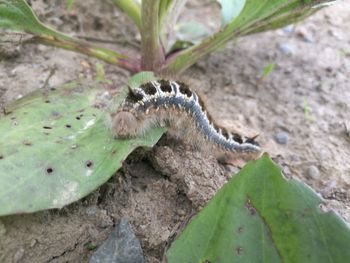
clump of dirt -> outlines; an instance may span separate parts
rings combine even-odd
[[[264,149],[281,164],[287,176],[296,176],[311,186],[327,200],[326,207],[334,209],[350,222],[350,199],[348,190],[350,185],[350,141],[349,136],[350,96],[348,72],[350,72],[350,3],[344,1],[338,5],[325,9],[298,25],[241,39],[225,49],[202,60],[189,70],[186,77],[208,98],[207,103],[216,120],[229,119],[236,124],[260,133],[259,139]],[[44,211],[30,215],[19,215],[0,218],[0,262],[86,262],[96,246],[100,245],[120,218],[128,217],[143,247],[147,262],[161,262],[165,247],[183,227],[192,215],[202,207],[228,179],[228,171],[238,171],[236,167],[219,165],[213,157],[188,149],[183,145],[174,145],[165,139],[149,152],[137,151],[126,160],[121,170],[104,185],[82,200],[59,210]],[[0,59],[0,105],[14,100],[38,88],[56,86],[78,77],[93,81],[97,60],[75,53],[50,47],[28,45],[16,46]],[[76,6],[73,11],[67,11],[62,1],[32,1],[34,9],[42,20],[61,30],[81,37],[117,41],[107,46],[131,53],[138,48],[138,36],[130,21],[109,2],[75,1]],[[127,80],[129,73],[114,66],[105,65],[106,77],[118,88]],[[259,78],[263,68],[273,62],[276,68],[264,79]],[[199,1],[193,1],[188,10],[201,8]],[[283,144],[277,143],[276,138],[283,131]]]

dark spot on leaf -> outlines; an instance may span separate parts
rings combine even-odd
[[[116,150],[113,150],[112,153],[113,156],[116,152]]]
[[[23,145],[30,146],[32,145],[32,142],[28,141],[29,140],[25,140],[21,143],[23,143]]]
[[[57,88],[53,87],[49,89],[52,91],[55,91],[56,89]]]
[[[0,155],[0,160],[5,158],[4,157],[3,155]]]
[[[76,119],[79,120],[82,118],[80,116],[76,116]]]
[[[53,169],[52,167],[48,167],[46,170],[47,175],[48,174],[52,174],[54,170]]]
[[[55,111],[51,112],[51,116],[56,119],[60,118],[61,116],[62,115],[58,112]]]
[[[244,228],[242,227],[244,226],[239,226],[237,229],[237,233],[239,234],[243,233]]]
[[[87,168],[91,168],[93,166],[93,162],[90,160],[88,160],[88,162],[87,160],[85,164]]]
[[[237,255],[239,256],[243,255],[243,248],[240,246],[238,246],[238,248],[237,246],[235,250]]]
[[[256,210],[252,205],[250,199],[248,199],[245,205],[248,210],[250,214],[250,215],[254,215],[256,214]]]
[[[45,103],[50,103],[50,100],[45,100]]]
[[[43,129],[52,129],[52,127],[50,126],[43,126]]]
[[[73,127],[69,124],[66,124],[65,126],[66,128],[70,128]]]

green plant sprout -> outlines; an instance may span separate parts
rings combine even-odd
[[[67,0],[66,3],[66,9],[70,11],[71,10],[73,9],[74,4],[74,0]]]
[[[309,121],[313,121],[315,120],[311,117],[310,113],[310,109],[308,103],[308,101],[306,97],[305,96],[303,102],[304,118]]]
[[[266,78],[267,76],[271,74],[271,73],[274,69],[276,65],[276,63],[272,62],[273,63],[269,63],[267,66],[266,65],[263,69],[260,75],[260,78],[258,79],[262,80]]]
[[[106,124],[107,115],[119,105],[126,95],[127,87],[114,99],[104,95],[103,85],[97,88],[84,85],[79,80],[52,89],[41,89],[6,106],[0,120],[0,216],[22,213],[29,213],[52,208],[60,208],[84,197],[108,180],[121,166],[123,161],[137,147],[152,147],[166,130],[158,128],[153,129],[143,137],[126,140],[114,139]],[[166,253],[168,262],[293,262],[347,262],[350,257],[350,231],[348,225],[332,212],[322,210],[322,200],[309,188],[295,180],[286,180],[277,167],[266,154],[258,160],[250,163],[236,176],[231,179],[190,223]],[[130,55],[75,38],[41,23],[25,0],[0,0],[0,28],[10,31],[23,32],[30,36],[22,44],[43,44],[78,52],[125,69],[136,74],[129,79],[127,86],[134,88],[147,81],[154,80],[156,75],[178,75],[208,54],[222,48],[230,41],[236,44],[239,37],[274,29],[299,21],[335,1],[329,0],[220,0],[210,2],[214,4],[219,3],[221,10],[221,26],[214,34],[203,24],[196,22],[184,22],[179,19],[181,13],[186,7],[186,0],[112,0],[114,4],[127,15],[141,34],[141,44],[139,53]],[[103,64],[97,63],[95,81],[109,83],[105,76]],[[263,69],[261,78],[268,76],[276,64],[271,63]],[[67,0],[66,7],[70,11],[75,0]],[[308,104],[304,99],[304,115],[308,117]],[[95,245],[91,244],[86,247],[91,250]]]

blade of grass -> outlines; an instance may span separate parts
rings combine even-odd
[[[125,13],[127,14],[129,18],[133,21],[140,31],[141,27],[141,10],[140,5],[133,0],[113,0],[113,3],[120,9]]]
[[[159,16],[158,18],[160,0],[143,0],[141,8],[141,28],[142,26],[141,35],[142,70],[149,70],[157,72],[165,59],[163,49],[160,42],[159,31]]]

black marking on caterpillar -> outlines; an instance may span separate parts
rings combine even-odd
[[[249,138],[233,133],[228,132],[225,128],[218,126],[207,112],[203,100],[185,84],[180,82],[164,80],[158,80],[143,84],[135,89],[129,88],[129,92],[127,96],[116,112],[111,115],[112,121],[112,131],[115,137],[120,138],[128,138],[143,134],[152,127],[157,125],[175,131],[173,134],[184,141],[191,143],[200,141],[200,143],[206,144],[210,143],[217,148],[226,152],[242,154],[260,154],[261,149],[258,143],[253,138]]]

